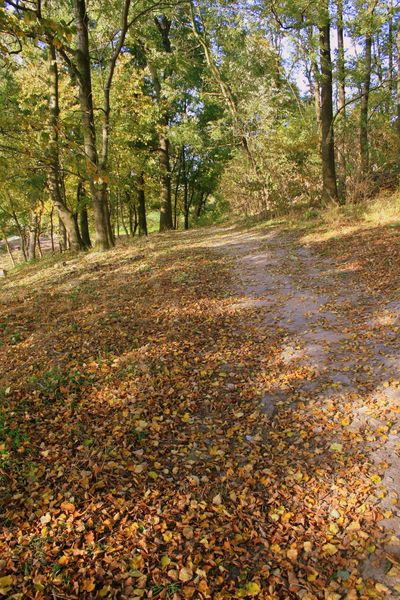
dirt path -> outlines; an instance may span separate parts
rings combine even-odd
[[[399,376],[400,358],[398,333],[399,305],[371,295],[363,288],[352,283],[351,275],[336,268],[333,262],[315,255],[306,247],[298,244],[292,236],[276,233],[244,233],[229,234],[219,240],[222,250],[236,259],[237,292],[241,299],[238,307],[257,307],[265,313],[263,324],[266,331],[276,330],[281,333],[281,361],[288,369],[305,368],[313,373],[312,378],[301,379],[283,389],[276,388],[264,396],[263,402],[272,419],[280,411],[290,409],[298,412],[298,418],[307,421],[309,412],[332,410],[331,433],[337,434],[337,444],[330,445],[338,454],[352,452],[355,440],[363,446],[371,477],[376,486],[369,500],[378,510],[382,537],[376,545],[360,556],[360,570],[364,577],[375,580],[377,592],[385,597],[399,597],[400,523],[399,497],[400,489],[400,399]],[[327,427],[325,419],[321,419],[321,425],[313,428],[322,434]],[[340,480],[335,485],[335,493],[340,495]],[[350,482],[342,480],[343,488]]]

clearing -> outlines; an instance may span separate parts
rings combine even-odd
[[[397,598],[400,593],[399,491],[400,487],[400,431],[398,229],[387,227],[345,228],[336,234],[258,227],[248,230],[228,226],[159,236],[103,254],[47,258],[10,275],[1,284],[0,360],[2,365],[0,431],[2,448],[1,477],[2,528],[0,542],[0,591],[11,598],[241,598]]]

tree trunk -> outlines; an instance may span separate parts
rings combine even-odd
[[[125,204],[121,203],[121,223],[124,230],[125,234],[128,238],[129,235],[129,232],[126,225],[124,214],[124,205]]]
[[[338,0],[337,5],[337,32],[338,54],[337,68],[338,88],[338,109],[341,115],[341,122],[344,127],[346,118],[346,91],[345,87],[346,83],[345,72],[344,35],[343,16],[343,0]],[[341,130],[341,138],[338,147],[338,160],[339,164],[338,185],[338,190],[339,200],[341,204],[345,204],[346,194],[346,172],[347,168],[346,161],[344,137],[345,131]]]
[[[63,222],[67,232],[70,243],[71,249],[76,251],[82,249],[82,244],[77,226],[71,211],[65,205],[61,189],[61,176],[59,154],[59,142],[58,138],[59,124],[59,105],[58,70],[56,54],[54,46],[49,44],[49,80],[50,84],[49,95],[49,104],[50,124],[49,143],[48,147],[50,168],[49,167],[48,185],[53,203],[58,213],[59,217]]]
[[[88,213],[85,201],[82,204],[82,183],[79,179],[77,187],[77,204],[79,215],[79,226],[81,238],[85,249],[91,248],[91,241],[90,237],[88,217]]]
[[[397,119],[396,123],[398,138],[399,148],[400,146],[400,17],[397,24],[397,77],[396,88],[397,96],[396,100],[397,106]]]
[[[6,232],[3,229],[2,232],[6,247],[7,251],[13,266],[14,268],[16,265],[16,264],[11,248],[10,244],[9,244]]]
[[[333,111],[332,88],[332,66],[330,44],[330,27],[329,4],[327,1],[325,8],[324,22],[319,26],[320,40],[321,70],[321,148],[323,191],[323,197],[325,200],[337,202],[338,198],[336,178],[334,137],[333,128]]]
[[[146,213],[145,196],[144,184],[145,186],[143,171],[139,176],[138,199],[138,218],[139,236],[145,235],[146,237],[148,234]]]
[[[161,132],[159,139],[159,156],[161,175],[160,183],[161,185],[161,196],[160,219],[160,232],[173,229],[172,208],[171,179],[170,168],[169,145],[169,141],[165,132]]]
[[[27,245],[26,234],[23,227],[21,225],[17,216],[16,212],[12,209],[12,215],[18,231],[20,239],[21,249],[22,254],[25,262],[27,262],[28,258],[27,253]]]
[[[208,196],[208,194],[202,193],[200,196],[199,201],[197,205],[196,212],[196,219],[198,219],[199,218],[206,203]]]
[[[115,224],[116,234],[113,234],[118,238],[120,238],[120,206],[119,193],[118,191],[116,195],[115,208]]]
[[[59,219],[59,243],[60,253],[67,250],[68,248],[67,232],[63,222],[60,217]]]
[[[103,91],[102,130],[102,136],[101,151],[99,165],[99,171],[103,174],[100,192],[106,221],[109,244],[113,246],[115,243],[115,237],[111,223],[111,212],[109,206],[109,190],[107,174],[110,136],[111,94],[111,88],[116,65],[119,56],[123,47],[129,26],[129,11],[132,0],[123,0],[122,4],[121,21],[121,27],[119,39],[114,48],[111,57]],[[119,224],[118,207],[116,217],[117,235],[119,238]]]
[[[179,189],[181,177],[181,168],[182,168],[180,155],[179,157],[178,155],[178,163],[179,161],[178,171],[177,175],[176,180],[174,195],[174,215],[173,213],[174,228],[176,231],[177,227],[177,223],[178,219],[177,218]]]
[[[52,207],[50,214],[50,234],[52,253],[56,252],[55,251],[54,238],[54,208]]]
[[[394,44],[394,34],[393,11],[393,0],[391,0],[390,5],[390,11],[388,33],[388,54],[389,76],[389,80],[390,90],[393,92],[395,89],[394,64],[394,54],[393,50]]]
[[[186,162],[185,147],[186,146],[182,145],[182,167],[183,189],[183,197],[184,219],[184,229],[187,230],[189,229],[189,210],[188,187],[187,164]]]
[[[134,233],[133,220],[133,210],[131,202],[129,193],[127,191],[126,194],[128,202],[129,225],[129,232],[131,237],[133,237]]]
[[[132,236],[133,237],[134,237],[136,233],[138,226],[138,216],[136,204],[134,201],[133,206],[133,214],[134,218],[133,229],[131,226]]]
[[[320,82],[321,76],[319,68],[317,59],[314,54],[313,49],[314,45],[313,41],[314,35],[314,27],[310,27],[308,31],[309,49],[311,56],[311,65],[312,81],[314,102],[317,125],[319,138],[319,142],[321,143],[321,93]]]
[[[106,215],[106,224],[107,228],[108,236],[111,241],[113,246],[115,245],[115,238],[114,231],[111,219],[112,213],[112,209],[110,203],[109,205],[108,196],[108,188],[106,188],[107,194],[107,198],[104,207]]]
[[[107,185],[102,181],[100,172],[98,155],[96,145],[96,135],[94,117],[89,47],[88,26],[88,19],[85,0],[74,0],[75,19],[77,30],[77,48],[76,52],[79,88],[79,95],[86,162],[87,173],[93,205],[95,229],[95,247],[102,251],[108,249],[113,245],[113,241],[110,237],[108,223],[109,217],[106,205],[106,199]]]
[[[34,214],[31,219],[29,227],[28,248],[28,260],[31,261],[35,259],[36,257],[37,232],[38,226],[38,217]]]
[[[368,33],[365,37],[365,50],[364,73],[364,77],[360,109],[360,124],[359,135],[360,147],[361,169],[364,174],[368,172],[369,166],[369,150],[368,127],[368,116],[369,98],[371,74],[372,52],[372,36]]]
[[[169,119],[168,111],[164,109],[162,113],[160,125],[161,129],[159,136],[158,155],[159,153],[161,195],[159,232],[173,229],[172,202],[171,183],[170,160],[170,146],[168,137]],[[172,49],[169,37],[171,22],[164,14],[159,18],[155,16],[155,22],[161,36],[161,40],[164,51],[168,54],[172,54]],[[158,104],[161,106],[165,101],[162,96],[162,90],[161,77],[154,66],[151,66],[154,86]],[[165,68],[162,78],[164,82],[171,73],[171,69]]]
[[[39,211],[37,215],[36,216],[36,225],[35,229],[36,235],[36,244],[39,251],[39,254],[42,259],[43,255],[40,238],[41,237],[42,223],[43,207],[43,203],[41,203],[41,206]]]

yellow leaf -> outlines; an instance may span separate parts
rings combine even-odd
[[[273,513],[269,515],[270,519],[275,522],[276,522],[280,519],[280,515],[276,513]]]
[[[251,596],[252,597],[256,596],[260,593],[261,589],[258,583],[254,582],[248,582],[245,586],[244,588],[247,593],[247,596]]]
[[[355,531],[360,530],[360,523],[357,521],[353,521],[355,522],[350,523],[346,529],[348,531]]]
[[[64,565],[68,564],[69,560],[69,557],[65,555],[64,555],[60,557],[57,564]]]
[[[297,471],[293,476],[293,479],[294,477],[295,481],[300,482],[302,480],[303,476],[302,472],[301,471]]]
[[[337,553],[338,549],[335,545],[331,543],[327,543],[322,547],[324,552],[325,553],[329,555],[333,555]]]
[[[312,543],[309,541],[307,541],[303,543],[303,547],[305,552],[307,553],[311,552],[312,548]]]
[[[180,581],[185,582],[187,582],[191,580],[193,576],[193,571],[190,569],[186,567],[182,567],[179,572],[179,577]]]
[[[312,582],[313,582],[318,578],[318,574],[319,575],[317,571],[313,570],[312,572],[307,575],[307,581]]]
[[[343,450],[343,445],[340,443],[334,443],[330,445],[330,450],[341,453]]]
[[[298,552],[297,549],[293,548],[290,548],[287,552],[287,558],[292,561],[296,561],[298,556]]]
[[[148,474],[152,479],[156,479],[158,478],[158,474],[154,471],[150,471]]]
[[[398,565],[392,565],[392,566],[388,572],[387,575],[391,577],[396,577],[400,578],[400,566]]]
[[[6,576],[0,577],[0,588],[7,588],[13,585],[13,576],[10,575]]]
[[[218,506],[222,504],[222,499],[221,494],[219,494],[215,496],[212,501],[214,505]]]
[[[164,555],[161,559],[161,565],[164,570],[171,562],[171,560],[168,556]]]
[[[381,477],[379,475],[375,474],[370,476],[370,480],[374,483],[377,484],[381,482]]]
[[[339,529],[338,525],[335,523],[331,522],[329,526],[329,530],[332,534],[336,535],[338,533]]]

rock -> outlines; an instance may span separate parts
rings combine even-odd
[[[0,277],[6,277],[7,275],[7,271],[4,269],[0,268]]]

